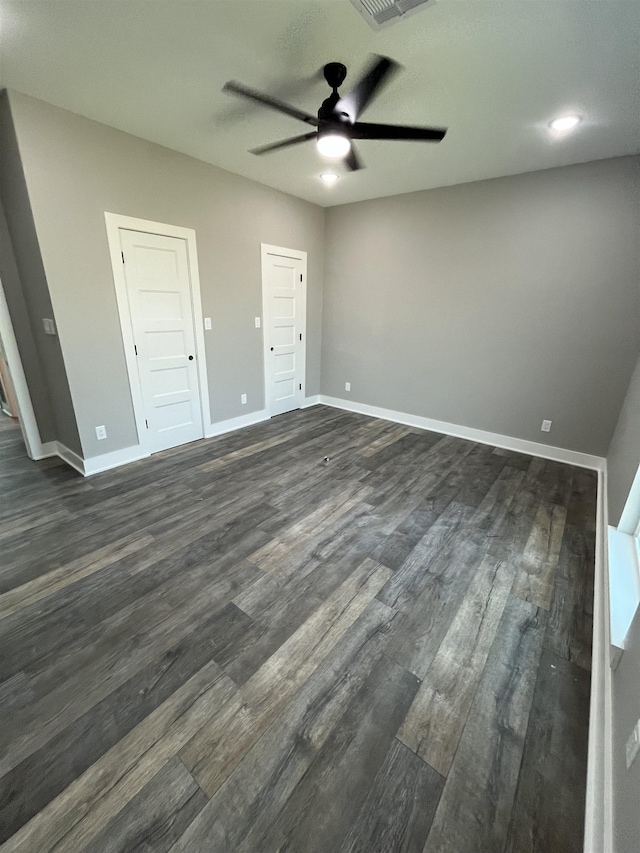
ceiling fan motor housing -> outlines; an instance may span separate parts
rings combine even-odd
[[[337,114],[334,111],[336,105],[340,99],[340,95],[336,92],[334,93],[322,103],[317,115],[321,126],[323,126],[328,122],[338,126],[342,123],[347,121],[348,117],[345,113]]]
[[[325,65],[323,70],[325,79],[329,85],[334,91],[340,87],[346,78],[347,73],[347,69],[344,64],[337,62],[330,62]]]

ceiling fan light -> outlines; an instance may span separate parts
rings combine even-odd
[[[339,179],[338,175],[334,173],[325,172],[320,174],[320,179],[328,186],[335,184]]]
[[[572,129],[578,125],[581,121],[581,117],[574,114],[572,115],[567,115],[559,117],[550,122],[551,129],[557,131],[567,131]]]
[[[322,155],[329,158],[340,158],[345,156],[349,152],[351,145],[350,141],[345,135],[337,133],[327,133],[318,136],[317,143],[317,148]]]

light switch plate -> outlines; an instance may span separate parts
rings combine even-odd
[[[211,322],[211,318],[205,316],[204,321],[204,329],[207,330],[211,330],[212,327]]]
[[[56,329],[54,320],[50,318],[43,318],[42,321],[44,330],[47,335],[56,335]]]
[[[243,404],[243,405],[247,403],[247,396],[246,394],[242,394],[241,397],[241,404]]]
[[[106,427],[103,425],[99,426],[96,426],[95,430],[97,439],[100,440],[106,439],[107,437]]]
[[[550,432],[552,424],[552,420],[543,420],[542,423],[541,427],[541,431],[548,432]]]
[[[255,328],[260,328],[261,326],[261,318],[259,317],[255,317]]]
[[[350,391],[351,388],[350,383],[351,382],[345,382],[345,389],[346,391]]]

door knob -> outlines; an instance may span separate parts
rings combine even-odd
[[[191,362],[194,358],[194,356],[193,355],[189,355],[188,358]]]

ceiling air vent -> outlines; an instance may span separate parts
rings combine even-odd
[[[373,29],[378,30],[393,23],[422,8],[429,7],[435,5],[435,0],[351,0],[352,3]]]

